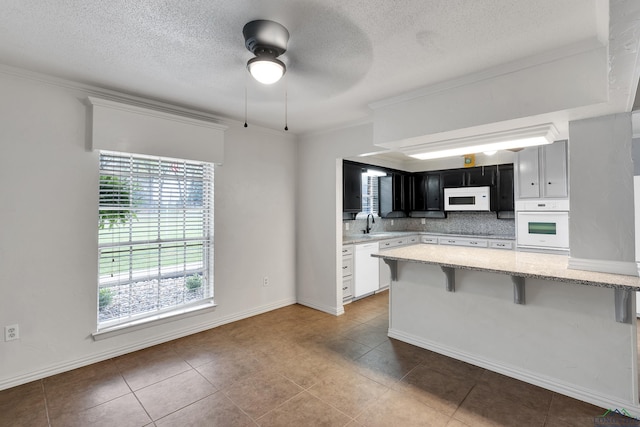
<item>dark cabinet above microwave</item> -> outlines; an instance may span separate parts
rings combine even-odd
[[[496,166],[481,166],[471,168],[457,169],[442,171],[443,188],[463,187],[472,186],[492,186],[496,185]]]

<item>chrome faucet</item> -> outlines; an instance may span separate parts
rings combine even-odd
[[[375,220],[373,215],[372,214],[368,214],[366,220],[367,221],[366,225],[366,229],[364,230],[365,234],[369,234],[372,228],[369,224],[369,217],[371,217],[371,224],[375,224]]]

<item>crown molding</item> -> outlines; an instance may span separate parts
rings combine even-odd
[[[14,67],[4,64],[0,64],[0,74],[16,77],[39,82],[73,91],[81,92],[88,97],[101,98],[104,102],[123,103],[128,104],[131,108],[150,109],[160,113],[171,114],[224,126],[228,126],[232,120],[214,114],[214,113],[197,110],[184,106],[175,105],[168,102],[129,94],[122,92],[82,83],[66,79],[25,69]]]

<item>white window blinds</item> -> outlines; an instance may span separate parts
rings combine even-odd
[[[378,199],[379,195],[378,184],[378,175],[373,175],[366,173],[362,173],[362,214],[372,214],[377,215],[378,211]]]
[[[100,155],[99,229],[99,303],[98,324],[100,329],[197,305],[213,298],[213,164],[207,163],[102,151]]]

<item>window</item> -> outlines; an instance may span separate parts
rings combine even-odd
[[[362,210],[360,215],[365,215],[372,214],[377,215],[378,211],[378,199],[379,195],[378,186],[378,176],[386,176],[385,172],[380,171],[373,169],[368,169],[362,173]]]
[[[99,227],[98,330],[163,315],[173,315],[213,300],[213,165],[209,163],[100,151]]]

